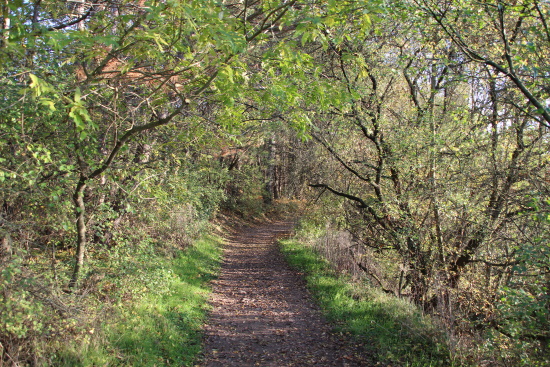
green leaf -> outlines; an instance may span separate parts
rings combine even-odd
[[[76,102],[80,102],[81,100],[81,91],[79,87],[77,87],[75,91],[74,100]]]
[[[55,102],[52,99],[43,97],[39,99],[39,102],[43,105],[49,108],[52,112],[57,110],[55,106]]]

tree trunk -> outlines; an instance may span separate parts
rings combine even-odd
[[[77,231],[77,242],[75,262],[72,276],[69,284],[69,288],[75,288],[77,284],[80,273],[84,263],[84,256],[86,249],[86,230],[85,213],[84,193],[86,186],[86,179],[81,178],[77,186],[73,195],[73,200],[75,208]]]
[[[273,137],[271,137],[268,142],[268,157],[265,189],[266,193],[264,197],[264,203],[269,204],[272,202],[275,197],[275,180],[276,176],[275,167],[275,154],[276,156],[275,142]]]
[[[2,3],[2,16],[3,18],[2,29],[4,32],[2,40],[0,40],[1,44],[0,45],[1,47],[5,47],[7,46],[7,42],[9,38],[9,31],[11,24],[10,25],[9,10],[9,1],[7,0],[3,0]]]

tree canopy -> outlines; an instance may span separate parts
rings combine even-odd
[[[221,207],[247,213],[282,197],[326,203],[316,209],[330,214],[339,229],[351,232],[354,246],[364,248],[363,257],[354,260],[369,282],[388,293],[405,298],[438,317],[455,333],[480,334],[503,350],[516,351],[502,360],[517,361],[522,347],[533,348],[524,362],[548,360],[549,312],[549,139],[550,7],[546,1],[531,0],[470,2],[466,1],[266,0],[4,0],[1,4],[0,77],[0,237],[2,241],[2,280],[6,308],[0,314],[14,317],[0,327],[0,340],[26,337],[39,329],[15,318],[17,312],[30,312],[26,302],[37,295],[22,288],[31,278],[53,294],[60,290],[73,297],[83,290],[106,258],[113,259],[131,242],[133,225],[154,238],[167,223],[196,223],[208,221]]]

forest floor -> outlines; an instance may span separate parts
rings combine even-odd
[[[200,365],[205,367],[258,366],[373,366],[372,357],[368,355],[344,335],[333,332],[332,327],[324,318],[312,299],[300,274],[287,264],[277,245],[277,239],[289,235],[293,226],[292,222],[279,221],[238,228],[227,241],[220,276],[213,282],[212,309],[205,330],[205,348]]]

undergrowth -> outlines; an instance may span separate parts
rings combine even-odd
[[[99,325],[99,330],[89,329],[88,336],[75,343],[71,343],[62,348],[52,357],[51,364],[58,366],[110,366],[114,365],[135,366],[188,366],[192,364],[201,348],[201,337],[200,330],[205,319],[207,310],[208,283],[216,274],[221,256],[221,239],[211,236],[204,236],[172,258],[158,257],[148,259],[149,275],[155,274],[156,281],[147,283],[143,281],[134,284],[134,295],[123,297],[111,307],[109,317]]]
[[[365,348],[375,354],[381,363],[403,366],[450,366],[454,365],[444,341],[444,336],[435,324],[412,304],[404,300],[385,294],[362,283],[354,282],[345,276],[337,274],[323,258],[311,248],[293,239],[280,241],[282,250],[291,265],[304,272],[309,287],[329,320],[337,325],[337,330],[351,335],[363,344]]]

